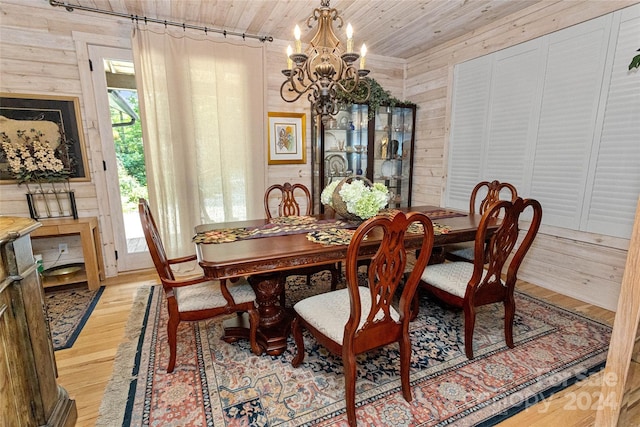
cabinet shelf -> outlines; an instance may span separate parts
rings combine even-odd
[[[84,267],[69,278],[63,278],[52,276],[42,276],[42,284],[44,288],[47,288],[87,282],[87,273]]]
[[[399,178],[387,177],[382,176],[378,178],[375,178],[375,181],[383,181],[387,182],[398,181],[403,181],[403,178]],[[392,185],[390,184],[384,184],[388,187],[390,187]]]

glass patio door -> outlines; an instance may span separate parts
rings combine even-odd
[[[153,267],[140,222],[137,207],[138,197],[147,197],[146,177],[142,144],[142,135],[132,55],[131,50],[99,46],[90,46],[89,50],[93,67],[92,77],[97,107],[108,192],[109,208],[116,252],[118,272],[121,272]]]

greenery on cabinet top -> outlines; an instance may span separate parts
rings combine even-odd
[[[373,78],[366,77],[361,79],[357,87],[350,93],[339,90],[337,92],[337,100],[340,105],[345,106],[349,106],[353,104],[367,104],[369,108],[369,119],[373,118],[376,112],[380,106],[386,106],[393,107],[397,105],[408,106],[417,106],[413,103],[408,101],[402,101],[392,96],[390,92],[386,90]],[[360,101],[366,96],[366,85],[363,80],[370,82],[370,90],[369,99],[365,102]]]
[[[628,70],[632,70],[634,68],[640,68],[640,54],[639,54],[635,56],[634,57],[628,67]],[[640,52],[640,48],[636,51]]]

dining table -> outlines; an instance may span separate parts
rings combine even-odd
[[[246,277],[254,290],[260,319],[257,336],[258,345],[269,355],[279,355],[285,351],[293,314],[291,310],[281,305],[281,295],[285,290],[284,273],[303,267],[345,262],[348,243],[333,242],[329,243],[312,239],[309,235],[317,235],[324,230],[355,230],[360,222],[349,222],[332,215],[315,215],[311,217],[295,217],[288,222],[277,218],[204,224],[196,226],[194,239],[198,261],[206,277],[219,280]],[[435,225],[434,253],[444,245],[469,241],[473,241],[482,215],[470,215],[464,212],[435,206],[415,206],[399,209],[406,212],[413,211],[424,212]],[[227,319],[224,324],[223,341],[235,342],[241,339],[248,339],[249,332],[248,316],[244,315]],[[371,234],[359,255],[363,259],[373,256],[382,237]],[[420,248],[423,233],[406,233],[405,246],[408,250]]]

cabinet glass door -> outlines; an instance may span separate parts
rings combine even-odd
[[[347,176],[356,175],[367,176],[368,128],[368,107],[364,105],[353,105],[337,113],[336,118],[329,118],[324,127],[324,144],[323,148],[324,158],[324,183],[323,187],[336,180],[341,180]]]
[[[392,195],[389,207],[405,207],[409,205],[410,197],[410,188],[413,124],[414,126],[413,108],[397,107],[380,107],[375,116],[374,125],[373,147],[374,163],[373,161],[374,172],[373,176],[374,182],[380,182],[386,185]]]

